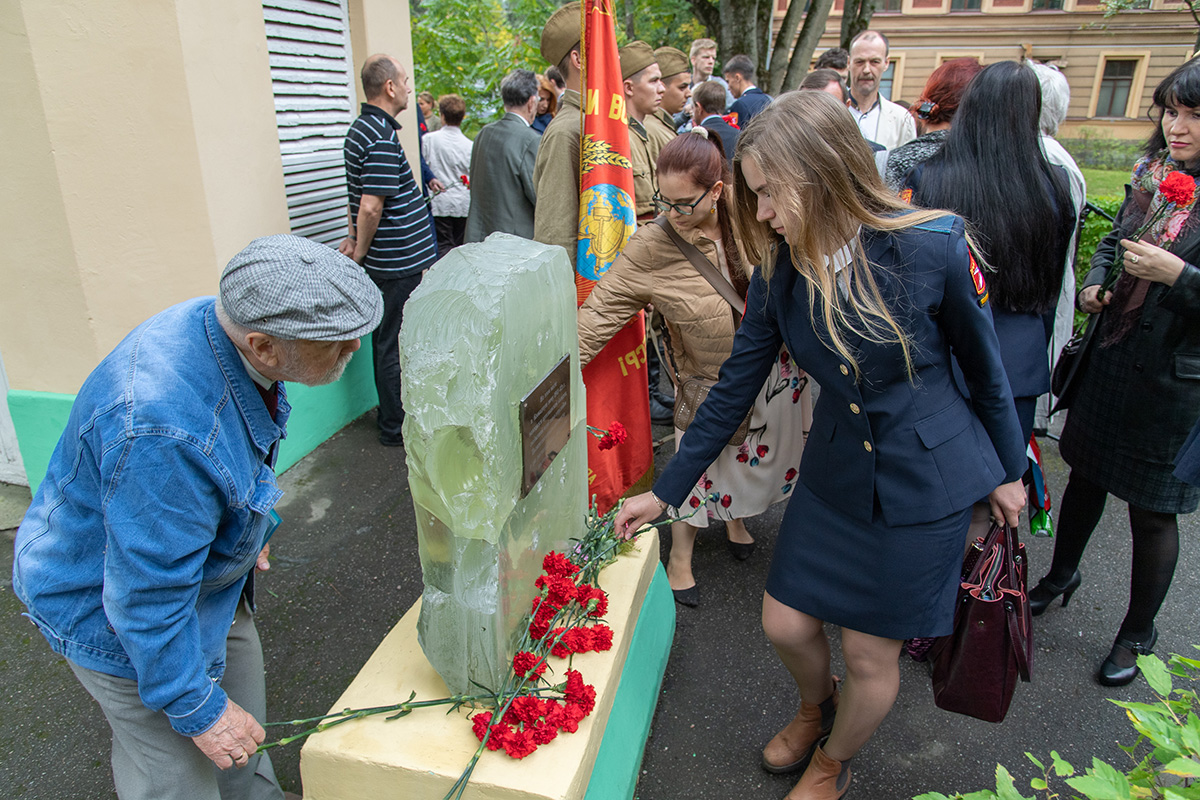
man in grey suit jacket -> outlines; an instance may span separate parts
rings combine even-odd
[[[466,242],[480,242],[492,232],[499,231],[533,239],[536,194],[533,176],[541,135],[530,127],[535,115],[538,102],[538,82],[534,72],[518,68],[504,78],[501,84],[501,94],[506,113],[501,119],[484,127],[475,140],[470,166],[470,184],[471,200],[464,237]]]

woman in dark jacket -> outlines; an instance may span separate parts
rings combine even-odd
[[[1061,286],[1066,250],[1076,221],[1066,173],[1046,160],[1039,145],[1040,87],[1034,71],[1016,62],[1006,61],[986,66],[968,85],[943,148],[908,176],[905,183],[912,191],[912,204],[930,208],[946,208],[963,216],[977,235],[981,253],[992,269],[987,278],[995,327],[1022,429],[1023,440],[1028,442],[1033,429],[1037,397],[1050,389],[1048,339]]]
[[[1137,676],[1136,655],[1150,652],[1159,636],[1153,622],[1170,586],[1178,554],[1177,514],[1194,512],[1200,500],[1200,490],[1172,476],[1172,462],[1200,413],[1200,268],[1200,214],[1193,213],[1195,200],[1181,207],[1172,206],[1137,242],[1128,238],[1167,201],[1158,187],[1176,170],[1195,177],[1200,171],[1200,63],[1192,61],[1174,70],[1155,90],[1150,117],[1158,123],[1133,171],[1126,198],[1109,235],[1099,245],[1076,303],[1083,312],[1102,315],[1087,350],[1060,444],[1061,454],[1072,469],[1062,502],[1056,546],[1050,571],[1030,594],[1034,614],[1042,613],[1059,594],[1065,605],[1081,582],[1078,564],[1110,494],[1128,502],[1133,549],[1129,605],[1111,651],[1095,677],[1103,685],[1124,685]],[[1099,287],[1121,244],[1124,272],[1112,290],[1099,297]]]
[[[970,258],[962,220],[950,213],[908,208],[881,182],[870,151],[848,110],[827,93],[787,92],[765,109],[739,138],[734,168],[737,229],[749,263],[756,263],[743,320],[718,380],[682,438],[676,455],[649,492],[627,500],[614,521],[618,531],[629,534],[685,499],[704,469],[721,451],[753,402],[783,344],[822,387],[796,485],[779,533],[763,600],[763,628],[800,690],[800,709],[762,751],[763,768],[775,773],[804,771],[789,800],[838,800],[849,788],[848,764],[889,712],[899,689],[898,657],[904,638],[950,634],[971,504],[989,493],[995,513],[1014,523],[1023,504],[1024,448],[979,272]],[[841,693],[833,681],[825,622],[840,625],[846,679]],[[967,401],[951,377],[950,349],[959,354],[972,395]]]

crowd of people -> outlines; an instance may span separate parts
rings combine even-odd
[[[1083,174],[1053,136],[1066,114],[1069,86],[1052,66],[953,59],[939,66],[910,107],[883,96],[889,42],[869,30],[820,56],[798,89],[774,99],[758,87],[753,60],[734,54],[717,76],[717,44],[697,39],[688,53],[635,41],[619,49],[639,227],[578,312],[580,354],[585,364],[633,314],[653,306],[655,336],[650,416],[675,428],[676,455],[649,491],[626,500],[615,521],[624,534],[660,517],[696,514],[672,525],[667,577],[681,606],[701,602],[691,556],[697,533],[720,520],[733,558],[745,559],[755,544],[743,520],[788,499],[763,596],[762,627],[798,688],[799,710],[761,752],[764,770],[801,775],[787,800],[837,800],[849,790],[850,762],[888,714],[897,695],[903,642],[950,633],[967,531],[994,518],[1015,526],[1028,501],[1026,445],[1044,421],[1052,365],[1076,309],[1096,320],[1076,371],[1060,452],[1072,469],[1062,502],[1053,562],[1029,596],[1036,615],[1081,586],[1079,562],[1110,494],[1128,503],[1133,549],[1128,611],[1095,678],[1108,686],[1134,680],[1137,654],[1151,652],[1178,553],[1178,517],[1200,504],[1200,214],[1162,190],[1176,173],[1200,174],[1200,61],[1185,63],[1162,80],[1152,96],[1153,129],[1132,172],[1127,199],[1076,293],[1073,246],[1084,201]],[[578,2],[553,13],[539,42],[549,70],[514,69],[499,85],[504,115],[468,139],[461,96],[419,94],[420,180],[410,167],[396,131],[413,92],[404,65],[386,53],[368,57],[360,74],[366,103],[345,137],[348,235],[336,251],[290,235],[258,239],[228,263],[216,298],[198,298],[159,313],[134,331],[89,375],[16,539],[13,586],[36,625],[103,709],[113,731],[112,769],[119,797],[283,798],[262,743],[265,679],[253,615],[253,576],[267,561],[277,499],[274,466],[289,412],[285,381],[316,385],[335,381],[367,332],[372,335],[380,444],[403,446],[398,336],[405,301],[440,255],[499,231],[563,247],[574,266],[578,225],[582,66]],[[686,384],[701,381],[708,396],[689,417],[671,413]],[[840,625],[845,678],[834,677],[825,623]]]

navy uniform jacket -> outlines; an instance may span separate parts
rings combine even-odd
[[[900,347],[874,344],[852,336],[863,375],[857,383],[850,365],[822,341],[819,323],[809,319],[808,284],[791,265],[787,246],[780,246],[775,271],[769,283],[757,271],[751,280],[745,315],[719,379],[681,441],[679,452],[653,487],[658,498],[678,507],[739,425],[762,386],[781,344],[786,344],[795,362],[822,387],[798,476],[812,493],[854,518],[871,523],[876,500],[888,526],[933,522],[968,507],[1002,483],[1020,479],[1026,468],[1025,448],[986,299],[973,282],[961,218],[949,216],[894,235],[863,229],[860,237],[890,309],[911,337],[914,378],[909,380]],[[971,402],[957,389],[951,373],[952,354],[963,365]]]
[[[728,161],[732,164],[737,140],[741,130],[732,126],[719,115],[710,115],[701,122],[701,126],[706,128],[719,136]]]
[[[741,130],[745,130],[750,121],[768,105],[769,105],[773,98],[758,87],[751,87],[743,92],[741,96],[729,107],[729,111],[737,115],[734,121]]]

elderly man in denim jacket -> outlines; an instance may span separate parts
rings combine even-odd
[[[83,383],[61,439],[16,538],[13,586],[37,627],[100,704],[113,730],[112,766],[118,797],[207,799],[283,798],[268,757],[255,751],[264,738],[265,690],[261,650],[251,612],[248,577],[254,568],[267,569],[267,540],[279,518],[271,510],[281,496],[273,470],[289,412],[283,381],[317,385],[337,380],[363,336],[379,325],[382,295],[357,264],[326,246],[282,234],[255,240],[229,263],[220,279],[220,298],[195,298],[159,313],[134,329]]]

